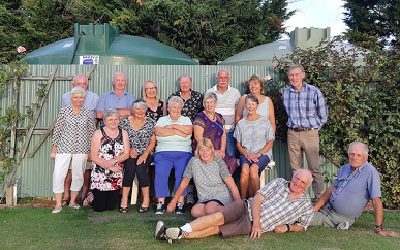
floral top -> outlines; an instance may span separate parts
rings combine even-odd
[[[193,122],[197,114],[203,111],[203,94],[200,93],[192,90],[190,92],[191,97],[187,100],[182,100],[184,101],[184,105],[181,114],[184,116],[189,117],[192,122]],[[181,97],[181,95],[180,91],[177,91],[169,96],[168,99],[169,99],[173,96],[177,96]]]
[[[146,120],[143,126],[137,131],[135,131],[131,125],[129,118],[125,118],[121,119],[120,124],[120,128],[126,130],[128,134],[131,148],[136,150],[137,154],[140,155],[147,149],[150,143],[150,140],[154,132],[155,128],[155,122],[154,120],[150,118],[146,118]]]
[[[91,181],[91,189],[96,189],[102,191],[110,191],[119,190],[122,186],[122,171],[114,172],[108,169],[104,169],[93,162],[92,164]],[[123,138],[121,129],[119,129],[119,133],[116,138],[112,138],[107,135],[101,126],[100,130],[103,135],[100,142],[100,146],[98,154],[99,157],[108,160],[116,158],[124,152]],[[118,164],[122,165],[122,163],[118,163]]]
[[[161,117],[163,116],[164,102],[160,100],[159,99],[156,111],[154,111],[149,107],[148,107],[146,112],[146,116],[151,118],[155,121],[156,121]]]
[[[89,153],[90,148],[90,144],[91,138],[95,130],[95,124],[92,111],[82,105],[79,116],[76,116],[74,113],[71,105],[69,105],[60,109],[53,132],[52,144],[57,146],[57,154],[66,153],[77,153],[84,154]]]

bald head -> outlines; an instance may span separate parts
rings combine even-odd
[[[305,188],[308,188],[311,184],[313,180],[312,173],[307,169],[299,169],[295,171],[293,175],[293,178],[300,179],[304,182],[306,186]]]

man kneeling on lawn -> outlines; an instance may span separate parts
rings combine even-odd
[[[305,231],[312,219],[313,214],[311,200],[305,190],[312,182],[312,176],[310,171],[303,169],[299,169],[294,174],[290,182],[280,178],[274,180],[258,191],[254,197],[247,200],[239,200],[232,203],[228,204],[219,212],[201,217],[178,228],[166,228],[161,220],[157,223],[155,235],[158,240],[166,240],[170,243],[174,240],[184,238],[202,238],[214,235],[220,234],[224,237],[240,235],[250,235],[251,239],[259,238],[263,232],[274,231],[277,233],[284,233],[290,231]]]
[[[375,226],[375,231],[378,235],[385,236],[396,236],[396,233],[389,230],[383,230],[383,208],[381,196],[379,172],[368,162],[368,148],[366,144],[358,142],[354,142],[349,145],[348,152],[348,157],[349,163],[341,167],[338,171],[337,177],[333,182],[333,186],[327,189],[321,197],[316,203],[313,208],[315,212],[311,225],[323,225],[333,227],[340,229],[348,229],[362,213],[364,208],[371,198],[374,206]]]

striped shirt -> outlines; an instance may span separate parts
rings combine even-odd
[[[260,220],[262,231],[263,232],[273,231],[278,226],[286,224],[290,225],[295,224],[301,226],[306,230],[312,219],[313,215],[311,200],[307,193],[304,192],[304,195],[293,200],[289,199],[290,190],[289,189],[289,182],[282,178],[278,178],[273,180],[256,193],[263,195],[264,199],[261,205]],[[248,201],[249,218],[252,222],[252,215],[251,211],[252,197]]]
[[[79,116],[77,116],[74,114],[71,106],[61,107],[53,132],[52,144],[57,146],[57,154],[66,153],[77,153],[84,154],[89,153],[90,147],[91,138],[95,130],[95,122],[92,111],[82,105]]]
[[[283,94],[283,101],[288,117],[287,126],[290,128],[315,128],[319,129],[327,122],[328,116],[328,109],[323,95],[320,90],[316,87],[304,82],[299,93],[291,86],[284,89]]]
[[[225,129],[229,132],[233,131],[234,126],[235,122],[235,117],[237,104],[241,95],[238,89],[228,86],[228,89],[223,93],[219,92],[216,84],[214,87],[207,90],[206,93],[210,92],[214,92],[217,96],[218,100],[217,101],[217,105],[215,110],[216,112],[221,114],[225,120]]]

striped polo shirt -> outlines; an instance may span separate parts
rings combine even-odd
[[[210,92],[214,92],[217,96],[218,100],[217,101],[217,105],[215,110],[216,112],[221,114],[225,120],[225,130],[228,132],[232,131],[234,127],[236,110],[237,104],[241,95],[240,94],[239,90],[228,85],[228,89],[223,93],[219,92],[216,84],[215,86],[207,90],[206,93]]]

